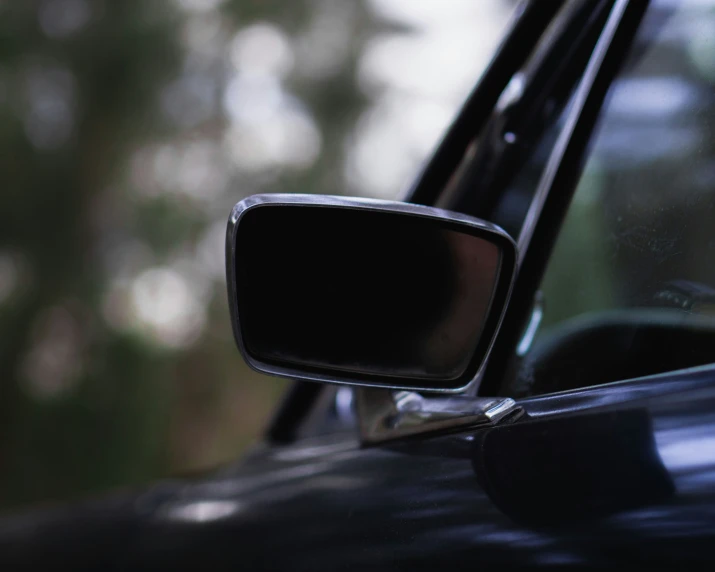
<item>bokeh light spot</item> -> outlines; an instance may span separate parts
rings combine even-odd
[[[293,49],[286,35],[277,27],[268,23],[256,23],[239,31],[234,37],[230,46],[230,58],[234,66],[240,73],[255,74],[283,77],[291,71],[294,63]]]
[[[38,20],[43,31],[49,38],[64,38],[77,32],[87,25],[91,18],[92,13],[90,4],[88,0],[44,0],[40,5],[38,11]]]
[[[54,306],[41,314],[34,325],[30,349],[21,365],[21,375],[25,380],[25,389],[36,399],[49,399],[59,396],[74,387],[82,371],[84,347],[82,328],[76,316],[63,306]]]

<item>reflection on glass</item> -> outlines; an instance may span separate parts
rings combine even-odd
[[[478,237],[444,228],[444,224],[427,219],[384,213],[305,207],[263,208],[248,211],[239,225],[236,262],[240,319],[247,350],[260,360],[373,373],[424,378],[456,379],[466,370],[473,356],[488,311],[499,270],[499,247]]]

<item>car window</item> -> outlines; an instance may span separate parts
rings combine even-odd
[[[518,394],[533,394],[574,388],[715,362],[715,2],[687,1],[680,3],[660,0],[650,5],[624,66],[612,86],[593,137],[590,152],[541,284],[540,326],[526,353],[511,391]]]

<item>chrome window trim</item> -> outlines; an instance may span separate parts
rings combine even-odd
[[[526,216],[517,240],[519,266],[523,261],[531,242],[536,224],[543,210],[547,196],[552,191],[557,172],[562,162],[566,149],[571,142],[574,130],[581,117],[586,100],[624,13],[629,0],[617,0],[614,6],[594,49],[593,54],[587,65],[582,79],[578,86],[571,109],[561,130],[542,175]]]

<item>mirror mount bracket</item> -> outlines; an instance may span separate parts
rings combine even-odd
[[[494,397],[475,397],[466,395],[426,397],[411,391],[398,391],[362,387],[355,389],[355,396],[361,441],[364,446],[376,445],[389,441],[430,433],[439,433],[474,427],[494,425],[506,420],[514,420],[522,415],[523,411],[512,398]]]

